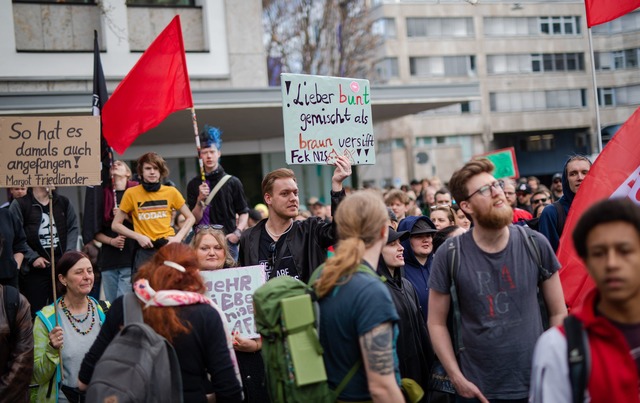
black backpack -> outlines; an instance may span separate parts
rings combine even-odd
[[[11,337],[13,337],[16,327],[16,323],[17,313],[19,309],[20,305],[20,295],[18,290],[14,287],[5,285],[3,288],[3,293],[4,305],[6,316],[8,320]]]
[[[143,322],[142,310],[134,293],[128,293],[123,297],[124,327],[111,342],[96,365],[87,393],[86,402],[118,401],[118,403],[137,402],[182,403],[183,398],[181,372],[177,356],[173,347],[168,341]]]
[[[564,325],[567,342],[567,354],[569,373],[569,377],[572,391],[573,403],[583,403],[585,391],[588,382],[588,378],[590,370],[590,360],[587,334],[580,319],[572,315],[568,315],[564,320]]]

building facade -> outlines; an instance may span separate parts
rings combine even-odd
[[[638,60],[640,56],[640,12],[636,11],[611,22],[592,28],[594,61],[591,56],[583,1],[539,0],[507,1],[481,0],[475,5],[455,0],[372,0],[372,9],[377,31],[384,39],[377,56],[376,77],[377,82],[400,84],[432,83],[451,84],[479,82],[481,99],[424,112],[387,123],[377,131],[383,151],[391,155],[390,171],[374,172],[363,180],[373,180],[382,173],[382,183],[406,183],[411,179],[437,175],[446,181],[452,171],[473,155],[514,146],[521,175],[536,175],[544,179],[561,170],[567,155],[575,153],[596,154],[596,116],[591,66],[595,63],[602,128],[623,123],[640,104],[640,79]]]

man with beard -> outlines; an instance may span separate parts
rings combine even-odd
[[[458,401],[503,402],[527,402],[532,358],[536,339],[544,331],[536,292],[539,287],[546,304],[551,325],[560,324],[566,313],[561,285],[557,271],[560,266],[547,241],[541,236],[533,236],[540,256],[541,267],[529,249],[526,236],[533,233],[511,225],[513,212],[504,195],[502,182],[493,178],[494,165],[487,158],[469,162],[453,174],[449,184],[453,195],[463,211],[473,218],[475,226],[461,236],[447,240],[435,255],[429,281],[428,328],[435,352],[442,363],[458,394]],[[450,290],[452,286],[450,252],[451,247],[457,248],[459,258],[454,280],[461,325],[459,351],[454,352],[447,323],[451,300]]]
[[[530,220],[533,218],[531,213],[525,210],[516,207],[517,202],[516,195],[516,186],[513,180],[509,179],[504,181],[503,191],[506,199],[509,204],[512,208],[513,212],[513,222],[514,224],[520,221]]]
[[[240,241],[239,266],[263,265],[269,279],[284,275],[295,277],[306,283],[309,279],[312,271],[326,260],[327,248],[333,245],[337,239],[333,223],[316,217],[311,217],[303,221],[296,221],[299,207],[298,185],[293,170],[281,168],[267,174],[262,182],[262,194],[269,211],[268,218],[242,233]],[[339,156],[336,160],[332,183],[331,199],[333,213],[345,195],[342,184],[351,174],[351,164],[345,156]]]

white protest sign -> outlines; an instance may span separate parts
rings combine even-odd
[[[210,298],[218,305],[222,312],[224,321],[228,324],[231,331],[238,331],[243,337],[256,338],[260,335],[256,331],[253,311],[253,292],[266,282],[266,277],[262,266],[258,265],[200,272],[205,284],[205,295]]]
[[[375,164],[375,157],[373,127],[371,115],[371,100],[369,80],[294,74],[281,74],[282,100],[286,160],[288,164],[323,164],[332,163],[338,155],[346,155],[353,165],[362,164]]]
[[[94,116],[40,117],[9,116],[0,118],[0,187],[67,186],[78,186],[97,185],[101,184],[100,171],[100,117]]]

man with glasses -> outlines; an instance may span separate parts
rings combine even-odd
[[[299,200],[297,180],[291,169],[281,168],[268,173],[262,181],[262,194],[269,211],[268,218],[243,232],[240,241],[239,266],[260,265],[264,267],[268,280],[285,274],[307,283],[312,272],[326,259],[328,247],[332,246],[337,240],[334,224],[316,217],[310,217],[302,221],[296,221],[299,209]],[[346,196],[342,184],[351,174],[351,165],[347,157],[341,156],[336,158],[331,191],[332,212],[335,212],[339,202]]]
[[[551,196],[547,189],[539,189],[532,194],[531,201],[531,205],[535,216],[538,217],[541,213],[543,208],[548,205],[552,203]]]
[[[494,165],[487,158],[468,162],[464,167],[454,173],[449,183],[452,193],[463,211],[472,217],[475,225],[463,235],[447,240],[435,255],[429,280],[428,328],[435,352],[442,363],[458,394],[458,402],[527,402],[529,380],[534,346],[538,336],[544,331],[537,295],[538,286],[546,303],[551,326],[560,324],[566,313],[561,285],[557,271],[560,266],[547,241],[541,236],[534,236],[542,267],[538,267],[537,260],[529,250],[527,238],[533,232],[511,225],[513,212],[505,197],[502,182],[493,178]],[[451,300],[452,272],[451,247],[456,247],[457,261],[454,282],[461,325],[459,329],[461,350],[454,352],[447,323]]]

